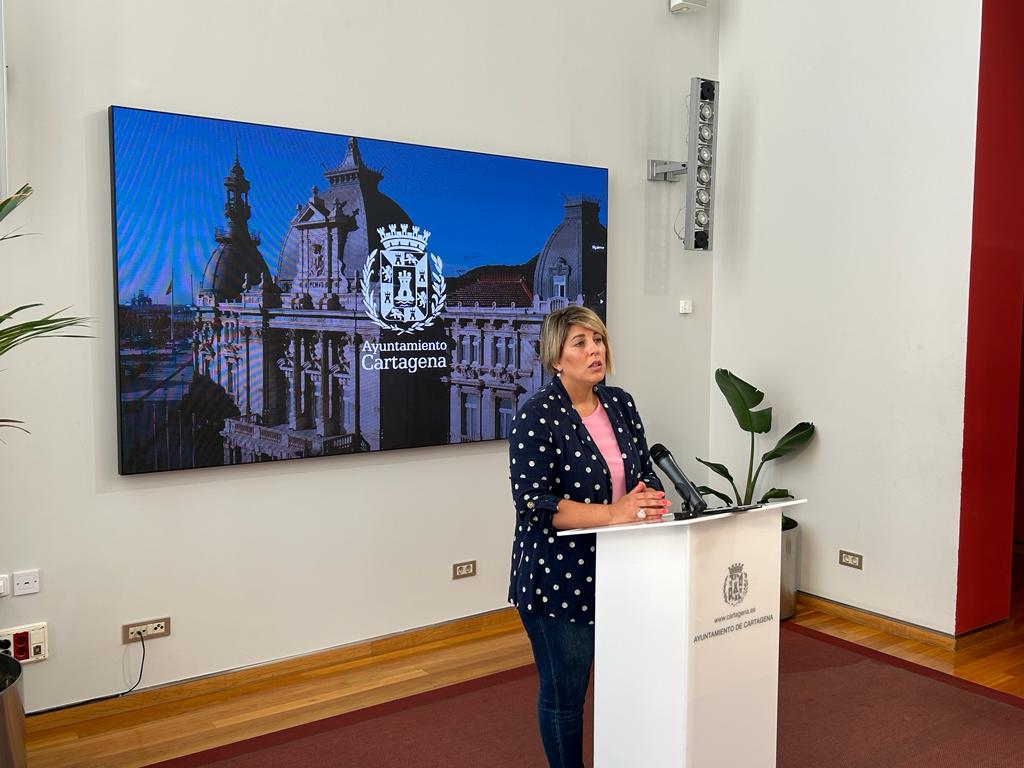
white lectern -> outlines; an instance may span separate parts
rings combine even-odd
[[[805,500],[769,504],[748,512],[713,514],[688,520],[645,522],[559,532],[563,536],[597,533],[595,616],[595,768],[655,768],[684,766],[694,768],[775,767],[776,755],[781,537],[781,509]]]

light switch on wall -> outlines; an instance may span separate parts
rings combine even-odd
[[[8,596],[10,589],[10,580],[8,574],[0,574],[0,597]]]

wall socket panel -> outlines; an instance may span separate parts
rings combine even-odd
[[[45,622],[3,629],[0,629],[0,654],[13,657],[23,664],[36,661],[40,661],[48,657],[48,639],[47,626]]]
[[[19,571],[13,572],[13,594],[16,596],[38,593],[40,590],[40,574],[38,569],[30,569],[32,570]]]
[[[839,564],[856,569],[863,570],[863,555],[843,550],[839,550]]]
[[[458,579],[472,577],[476,575],[477,569],[477,560],[472,560],[453,564],[452,569],[452,579]]]
[[[171,617],[161,618],[133,622],[122,626],[122,644],[128,644],[134,642],[140,642],[140,634],[148,639],[168,636],[171,632]]]

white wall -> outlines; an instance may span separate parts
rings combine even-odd
[[[685,18],[668,15],[663,0],[534,0],[502,5],[466,0],[407,3],[390,0],[315,0],[299,5],[263,0],[204,2],[7,0],[11,184],[29,179],[38,191],[13,219],[41,236],[4,244],[0,307],[35,299],[95,317],[93,341],[56,340],[30,345],[5,358],[0,390],[3,416],[25,418],[33,435],[6,433],[0,449],[0,572],[38,566],[44,587],[39,595],[0,599],[0,627],[45,619],[51,626],[52,658],[26,668],[28,709],[34,710],[115,692],[135,681],[139,648],[119,645],[122,622],[170,614],[174,635],[150,644],[144,685],[153,685],[470,615],[503,606],[512,523],[504,442],[125,478],[116,475],[115,368],[106,108],[115,104],[609,167],[610,324],[620,367],[614,381],[635,391],[652,435],[686,456],[707,450],[710,258],[684,255],[670,234],[681,185],[651,185],[643,179],[647,157],[683,157],[683,96],[690,76],[717,74],[717,10]],[[452,583],[451,562],[478,558],[479,577]],[[697,313],[685,319],[674,312],[680,295],[693,299]]]
[[[786,486],[812,501],[798,514],[803,534],[802,590],[944,632],[953,632],[959,506],[966,329],[981,2],[937,3],[917,0],[844,3],[809,0],[735,0],[722,4],[720,39],[724,97],[711,359],[715,367],[729,367],[764,390],[776,410],[776,437],[800,419],[815,421],[820,434],[800,459],[784,459],[765,483]],[[713,457],[736,467],[745,463],[745,442],[717,389],[712,397],[711,444]],[[837,565],[840,547],[865,554],[863,573]]]
[[[7,163],[7,154],[6,95],[6,72],[5,61],[4,0],[0,0],[0,200],[8,196]]]

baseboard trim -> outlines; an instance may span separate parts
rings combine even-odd
[[[895,619],[807,593],[797,592],[797,603],[807,608],[908,639],[936,646],[954,652],[965,639]]]
[[[516,609],[508,607],[423,627],[408,630],[309,653],[261,662],[256,664],[184,679],[138,690],[130,694],[98,697],[29,713],[28,725],[31,730],[33,716],[49,713],[71,722],[77,719],[75,709],[90,704],[89,717],[95,717],[99,711],[110,714],[250,685],[259,684],[282,675],[296,674],[427,646],[436,643],[449,643],[523,630]],[[48,726],[52,727],[54,721],[47,718]]]

